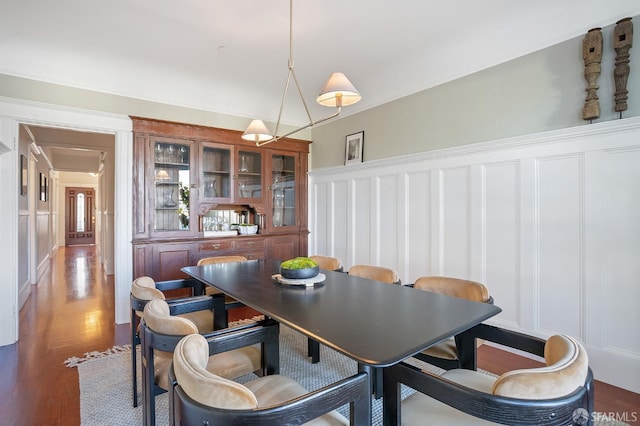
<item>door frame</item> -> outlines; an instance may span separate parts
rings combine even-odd
[[[0,135],[10,151],[0,156],[2,175],[0,194],[7,195],[7,208],[0,221],[0,234],[7,236],[0,244],[0,250],[14,254],[18,239],[17,229],[18,217],[17,201],[18,195],[16,190],[18,171],[17,137],[19,124],[28,124],[110,134],[115,135],[114,172],[114,244],[115,320],[117,324],[129,322],[129,295],[132,276],[132,202],[133,146],[132,123],[128,116],[36,102],[4,97],[0,97]],[[0,324],[0,346],[15,343],[18,339],[18,324],[19,310],[17,304],[17,277],[18,261],[15,255],[5,257],[0,262],[0,268],[6,272],[5,278],[11,283],[8,289],[0,289],[0,297],[8,303],[3,306]],[[12,178],[4,179],[5,175]]]

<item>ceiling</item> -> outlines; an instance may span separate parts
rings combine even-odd
[[[0,73],[114,94],[245,117],[276,121],[286,78],[289,53],[289,2],[285,0],[115,0],[107,1],[65,0],[52,3],[48,0],[0,0],[3,10],[0,19]],[[352,114],[472,73],[586,33],[590,28],[611,25],[621,18],[640,14],[640,3],[636,0],[455,0],[451,1],[413,0],[394,2],[387,0],[295,0],[293,6],[293,55],[296,73],[314,121],[333,112],[316,104],[314,100],[328,76],[335,71],[344,72],[363,96],[360,103],[344,108],[343,115]],[[282,122],[293,125],[304,125],[309,121],[294,89],[290,86]]]

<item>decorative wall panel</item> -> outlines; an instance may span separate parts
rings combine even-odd
[[[520,285],[519,255],[520,255],[518,226],[519,222],[519,208],[518,163],[513,162],[486,165],[485,171],[485,212],[484,227],[485,249],[483,266],[484,272],[484,277],[473,277],[483,282],[491,282],[491,294],[496,304],[503,308],[501,319],[514,324],[518,323],[518,289]]]
[[[608,314],[601,319],[606,322],[606,347],[625,352],[636,354],[640,353],[640,333],[637,328],[640,323],[640,255],[640,148],[606,153],[606,199],[603,203],[606,207],[606,215],[604,219],[606,226],[606,271],[604,276],[605,298],[601,302],[601,307]],[[621,323],[628,326],[620,327]]]
[[[562,332],[583,339],[581,316],[581,310],[584,300],[582,268],[582,257],[583,201],[581,184],[582,180],[582,162],[580,156],[558,156],[558,157],[539,159],[538,164],[538,176],[536,180],[538,184],[538,251],[537,273],[538,329],[549,333]]]
[[[309,252],[340,256],[346,270],[359,262],[396,268],[405,285],[424,275],[446,275],[483,281],[503,312],[488,322],[545,338],[555,333],[567,333],[584,341],[589,353],[591,366],[597,379],[640,393],[640,333],[636,332],[640,319],[637,303],[640,298],[640,221],[637,213],[640,209],[640,117],[543,133],[364,163],[354,166],[315,170],[310,173],[310,220]]]

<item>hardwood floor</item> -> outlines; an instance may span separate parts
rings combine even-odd
[[[44,278],[33,287],[31,295],[20,312],[19,343],[0,348],[0,425],[60,425],[71,426],[80,424],[78,375],[76,369],[64,367],[63,361],[72,356],[81,356],[86,352],[129,343],[129,324],[114,325],[114,288],[112,275],[106,278],[96,264],[95,247],[91,246],[61,247],[50,263],[50,269]],[[623,390],[597,381],[595,388],[595,409],[599,412],[628,413],[640,411],[640,395]],[[479,352],[479,367],[497,374],[512,369],[536,365],[534,361],[524,358],[484,345]],[[254,312],[247,308],[232,311],[230,320],[253,316]]]

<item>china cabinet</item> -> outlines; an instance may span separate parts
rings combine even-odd
[[[271,146],[257,148],[255,144],[241,139],[241,132],[224,129],[136,117],[131,117],[133,122],[134,142],[134,173],[133,190],[134,219],[133,242],[134,276],[148,275],[157,280],[164,280],[184,277],[179,268],[195,264],[202,257],[235,254],[251,259],[286,259],[307,254],[307,160],[310,142],[293,139],[283,139]],[[257,234],[239,235],[236,229],[244,224],[257,224]]]

